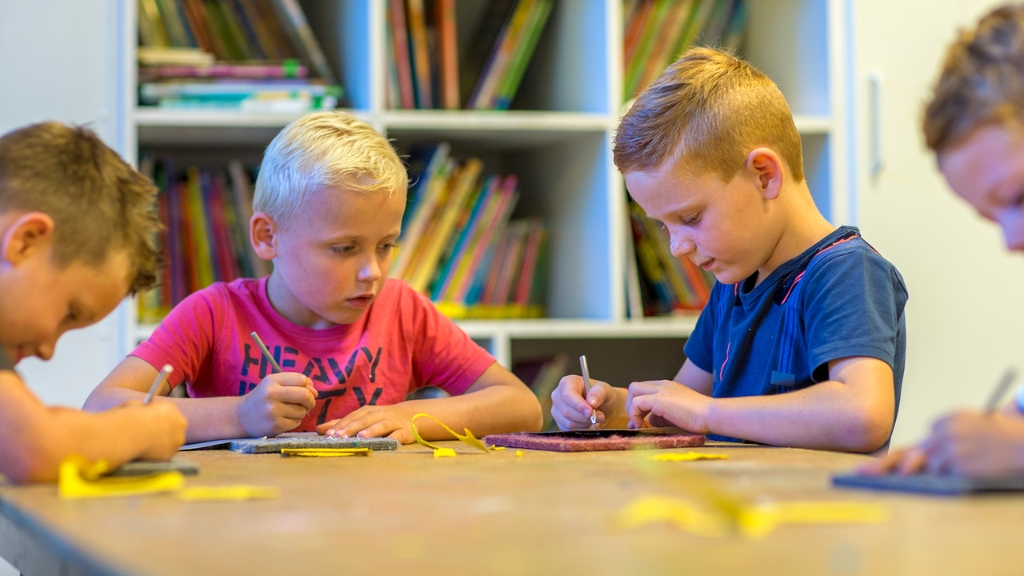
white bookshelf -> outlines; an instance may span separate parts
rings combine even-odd
[[[550,229],[547,309],[548,319],[525,321],[475,321],[461,323],[474,339],[486,344],[506,367],[533,341],[564,342],[570,349],[607,338],[620,343],[621,359],[591,359],[591,365],[607,362],[634,363],[660,341],[679,341],[678,355],[665,363],[678,367],[683,357],[681,343],[693,328],[695,317],[628,319],[626,308],[626,268],[627,200],[623,182],[612,162],[611,145],[621,109],[622,0],[558,0],[512,109],[506,112],[388,110],[385,105],[385,2],[381,0],[344,0],[303,3],[310,21],[345,89],[348,110],[392,139],[402,153],[418,142],[450,141],[455,158],[480,157],[487,172],[516,173],[520,179],[521,198],[517,214],[543,217]],[[749,0],[750,26],[745,55],[776,81],[791,104],[804,141],[807,178],[821,210],[834,224],[847,223],[848,207],[843,90],[843,28],[839,22],[840,0]],[[261,115],[198,111],[172,112],[135,107],[135,0],[121,0],[124,107],[120,112],[124,156],[134,160],[141,149],[242,151],[255,156],[294,115]],[[136,321],[134,306],[123,306],[120,313],[124,354],[153,329]],[[457,1],[460,48],[484,4],[478,0]]]

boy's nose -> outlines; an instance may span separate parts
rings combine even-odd
[[[365,281],[373,281],[379,279],[381,276],[381,268],[376,258],[371,258],[360,268],[359,279]]]
[[[45,361],[51,359],[54,351],[54,347],[53,343],[48,342],[40,345],[36,350],[35,355],[39,358]]]
[[[682,258],[695,251],[695,243],[688,239],[675,236],[671,237],[671,254],[677,258]]]

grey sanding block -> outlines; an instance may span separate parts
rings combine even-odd
[[[326,448],[368,448],[372,450],[396,450],[399,445],[398,441],[386,438],[340,438],[323,436],[314,433],[307,435],[292,434],[270,438],[238,439],[231,441],[230,450],[241,453],[280,453],[283,448],[303,448],[307,449]]]
[[[174,456],[168,461],[137,461],[129,462],[105,475],[108,476],[122,477],[131,476],[138,476],[173,471],[177,471],[185,475],[195,475],[199,473],[199,467],[196,463],[184,458]]]
[[[879,476],[872,476],[853,474],[838,475],[831,478],[834,486],[848,488],[857,488],[887,491],[895,491],[942,495],[956,495],[1016,491],[1024,491],[1024,477],[1013,477],[990,479],[971,479],[954,476],[943,476],[923,473],[908,475],[891,474]]]

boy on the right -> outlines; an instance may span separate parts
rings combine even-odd
[[[931,99],[926,107],[923,126],[927,146],[936,153],[937,165],[953,191],[984,217],[1000,225],[1008,249],[1024,253],[1024,4],[1008,4],[983,15],[974,29],[962,32],[948,50]],[[861,468],[861,473],[878,474],[895,471],[904,475],[920,471],[978,478],[1024,474],[1024,389],[1020,389],[1011,402],[992,415],[964,409],[942,418],[933,425],[931,436],[918,446],[896,451]]]
[[[897,269],[868,245],[854,227],[835,227],[818,212],[803,172],[801,140],[785,98],[772,81],[748,63],[720,51],[696,47],[687,51],[641,94],[621,121],[614,142],[614,162],[623,174],[630,194],[649,216],[662,222],[670,236],[672,253],[713,273],[718,281],[685,347],[686,360],[673,381],[632,382],[627,390],[597,381],[585,398],[580,376],[565,376],[553,394],[552,415],[562,429],[589,427],[592,411],[604,427],[674,425],[693,432],[774,445],[871,453],[887,444],[894,423],[904,368],[906,288]]]

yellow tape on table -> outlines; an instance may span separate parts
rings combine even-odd
[[[105,459],[94,463],[88,462],[83,456],[71,455],[63,460],[59,468],[58,493],[61,498],[72,499],[129,496],[177,491],[184,485],[185,479],[180,472],[172,471],[149,475],[134,477],[100,478],[100,475],[108,471],[109,467]]]
[[[465,435],[460,435],[447,426],[438,419],[426,413],[421,413],[414,415],[411,419],[411,427],[413,435],[417,443],[435,450],[435,457],[446,456],[455,456],[454,451],[449,448],[442,448],[423,439],[419,433],[416,424],[418,418],[425,417],[432,420],[459,440],[468,445],[488,453],[490,452],[486,445],[480,440],[474,436],[468,428],[464,429]],[[440,454],[436,452],[440,450],[448,451]]]

